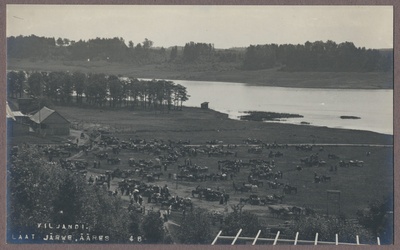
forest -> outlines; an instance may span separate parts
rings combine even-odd
[[[154,46],[154,42],[146,38],[140,43],[135,44],[131,41],[126,42],[123,38],[99,38],[75,41],[64,38],[49,38],[32,35],[28,36],[7,37],[7,54],[9,59],[54,60],[87,61],[104,61],[126,63],[137,65],[155,65],[159,64],[182,65],[195,65],[201,63],[219,64],[226,63],[234,63],[238,69],[247,70],[256,70],[274,68],[284,71],[308,71],[331,72],[388,72],[393,70],[393,49],[369,49],[357,47],[351,42],[337,43],[329,40],[325,42],[321,41],[307,42],[303,44],[285,44],[279,45],[275,44],[253,45],[243,48],[217,49],[213,44],[205,43],[188,42],[183,46],[174,46],[167,48]]]

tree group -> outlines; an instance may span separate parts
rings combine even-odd
[[[21,97],[21,93],[25,90],[32,97],[36,98],[45,97],[56,103],[71,104],[75,101],[78,105],[85,103],[89,105],[102,107],[108,105],[111,107],[126,107],[148,109],[165,110],[180,109],[185,101],[189,98],[185,87],[172,81],[162,80],[140,80],[133,78],[124,78],[113,75],[108,76],[104,74],[86,74],[79,72],[70,73],[68,72],[33,72],[29,74],[25,84],[25,73],[21,72],[10,71],[7,75],[9,97]]]

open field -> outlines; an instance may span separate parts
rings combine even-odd
[[[102,109],[91,109],[59,106],[55,109],[72,122],[77,124],[87,133],[96,129],[106,129],[122,141],[133,139],[158,140],[169,141],[190,140],[190,144],[200,147],[211,146],[205,141],[218,140],[218,146],[237,154],[222,156],[212,156],[205,154],[199,154],[191,158],[193,164],[209,168],[208,173],[219,173],[218,160],[240,160],[247,163],[251,158],[274,162],[273,172],[281,171],[284,177],[276,181],[296,187],[299,193],[284,194],[282,187],[274,189],[268,186],[268,180],[263,180],[263,186],[259,186],[256,194],[260,197],[274,194],[285,195],[282,205],[307,207],[324,214],[327,210],[327,190],[341,190],[341,211],[349,218],[354,218],[357,210],[365,208],[370,201],[392,195],[393,187],[393,147],[393,137],[370,132],[334,129],[318,127],[230,120],[223,114],[214,111],[194,108],[185,108],[181,111],[172,111],[168,113]],[[184,165],[185,157],[180,158],[166,170],[162,169],[160,180],[155,180],[152,184],[169,186],[171,194],[183,197],[191,197],[191,191],[198,186],[209,188],[223,190],[231,196],[227,206],[230,212],[230,205],[239,203],[240,198],[248,198],[251,192],[235,193],[233,187],[233,181],[238,185],[247,181],[252,167],[242,167],[239,173],[222,181],[176,181],[167,177],[178,172],[178,166]],[[113,156],[111,147],[96,147],[86,156],[82,152],[72,158],[89,161],[88,176],[101,174],[108,170],[132,170],[128,163],[129,158],[154,161],[160,155],[150,152],[138,152],[130,150],[122,150],[117,156],[122,161],[118,164],[109,164],[103,159],[100,168],[92,169],[92,162],[97,159],[94,154],[106,152]],[[269,224],[283,223],[287,218],[272,218],[267,206],[246,204],[243,209],[253,211]],[[248,153],[250,145],[243,143],[247,138],[258,139],[267,144],[289,145],[281,148],[264,148],[261,153]],[[208,201],[195,197],[191,199],[196,206],[221,212],[225,211],[225,205],[220,205],[218,201]],[[318,154],[319,159],[325,161],[324,165],[308,167],[301,164],[300,159],[308,157],[312,154]],[[363,166],[338,167],[340,161],[360,160],[364,162]],[[315,144],[312,151],[295,150],[298,144]],[[330,181],[314,183],[314,174],[332,177]],[[121,178],[115,178],[111,183],[111,191],[116,188]],[[153,203],[147,204],[145,199],[146,208],[158,209],[159,205]],[[268,157],[271,150],[274,154],[278,151],[284,155],[278,157]],[[329,159],[328,154],[335,154],[340,159]],[[131,178],[138,180],[143,179],[136,175]],[[303,166],[301,171],[296,170],[296,166]],[[228,149],[226,144],[237,145]],[[79,135],[79,131],[74,130],[73,135]],[[128,196],[123,197],[128,204]],[[338,166],[336,172],[332,166]],[[321,144],[326,144],[320,151]],[[161,151],[161,156],[168,153]]]
[[[276,69],[245,71],[239,69],[240,65],[225,64],[211,65],[207,64],[203,65],[173,65],[169,64],[149,65],[138,66],[138,65],[116,63],[100,61],[86,62],[88,61],[53,61],[49,60],[45,61],[37,61],[10,59],[7,66],[8,70],[47,71],[81,71],[87,73],[99,73],[112,74],[140,78],[182,80],[217,81],[246,83],[252,85],[269,86],[290,87],[313,88],[332,88],[355,89],[393,89],[393,76],[392,72],[370,72],[366,73],[354,72],[281,72]]]

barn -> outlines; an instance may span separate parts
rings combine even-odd
[[[70,122],[60,114],[56,111],[48,108],[44,107],[36,113],[29,118],[33,123],[35,130],[41,134],[50,135],[69,135],[70,131]]]

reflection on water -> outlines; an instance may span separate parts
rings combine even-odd
[[[288,123],[299,124],[302,122],[308,122],[312,125],[351,129],[365,130],[388,134],[393,134],[393,90],[325,89],[283,88],[279,87],[249,86],[245,84],[238,83],[216,82],[194,81],[175,80],[173,81],[186,87],[191,98],[184,105],[199,107],[201,103],[205,101],[209,102],[209,108],[228,114],[230,118],[236,119],[246,111],[266,111],[284,113],[299,114],[304,116],[304,118],[292,118],[281,122]],[[362,119],[341,119],[340,116],[356,116]]]

